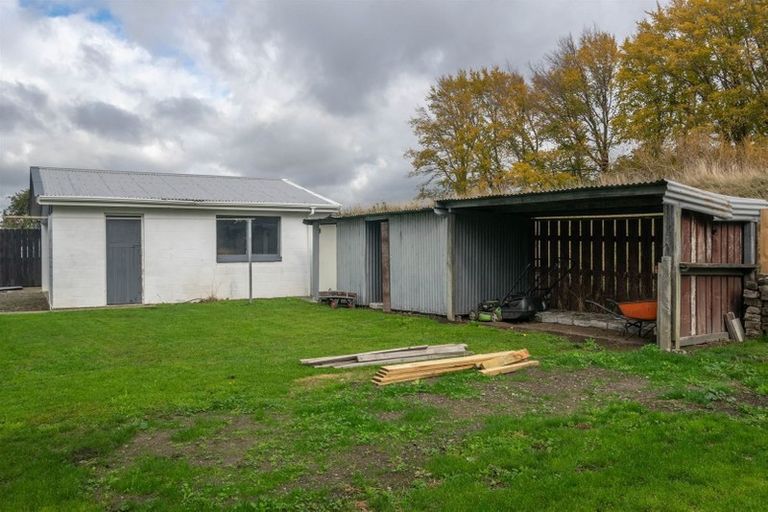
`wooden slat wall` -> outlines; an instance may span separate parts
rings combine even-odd
[[[0,286],[24,286],[28,287],[41,286],[41,229],[0,229]]]
[[[741,315],[743,286],[742,277],[737,275],[683,275],[681,279],[681,317],[680,335],[683,337],[725,332],[724,314],[734,312],[737,317]],[[682,238],[681,263],[730,263],[739,264],[743,262],[743,223],[733,222],[715,222],[711,217],[691,212],[683,212],[681,230]]]
[[[594,218],[574,219],[534,219],[534,257],[537,264],[536,271],[541,274],[546,282],[556,258],[569,258],[574,267],[571,273],[553,292],[551,303],[552,308],[584,311],[584,298],[602,302],[607,298],[619,301],[625,301],[656,298],[656,263],[661,259],[661,242],[662,220],[661,216],[645,217]]]

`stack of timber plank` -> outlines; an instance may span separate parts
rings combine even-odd
[[[379,366],[385,364],[390,364],[439,359],[450,357],[466,356],[472,353],[466,350],[467,344],[445,344],[441,345],[424,345],[396,348],[385,350],[307,359],[300,359],[301,364],[312,366],[316,368],[352,368],[366,366]]]
[[[530,355],[527,349],[498,352],[459,357],[443,358],[434,360],[394,365],[383,366],[376,374],[372,382],[378,386],[382,386],[395,383],[412,381],[475,368],[479,369],[480,373],[490,376],[513,372],[529,367],[538,366],[539,361],[529,360]]]

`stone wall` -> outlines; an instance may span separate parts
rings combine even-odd
[[[755,275],[753,274],[745,279],[744,296],[745,311],[744,318],[744,324],[745,332],[747,337],[756,337],[768,335],[768,275]]]

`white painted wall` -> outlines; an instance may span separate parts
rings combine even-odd
[[[248,263],[216,263],[216,215],[258,215],[253,212],[224,212],[151,208],[115,211],[102,208],[55,207],[53,215],[53,284],[54,308],[97,306],[106,306],[106,216],[111,213],[138,215],[142,216],[143,303],[182,302],[201,298],[240,299],[248,297]],[[281,215],[281,262],[253,262],[253,295],[257,298],[309,295],[309,263],[310,245],[308,233],[309,227],[302,223],[307,213],[264,213],[264,215]]]
[[[52,257],[51,294],[51,308],[60,308],[106,306],[106,245],[105,238],[106,228],[104,212],[97,209],[70,207],[54,207],[50,220]]]
[[[320,225],[319,254],[319,263],[320,267],[319,276],[319,291],[335,290],[337,287],[337,270],[336,255],[337,251],[336,240],[336,225]]]

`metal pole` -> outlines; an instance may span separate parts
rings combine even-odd
[[[248,270],[248,276],[249,284],[248,282],[249,294],[249,303],[251,303],[253,298],[252,291],[252,219],[247,219],[247,248]]]

